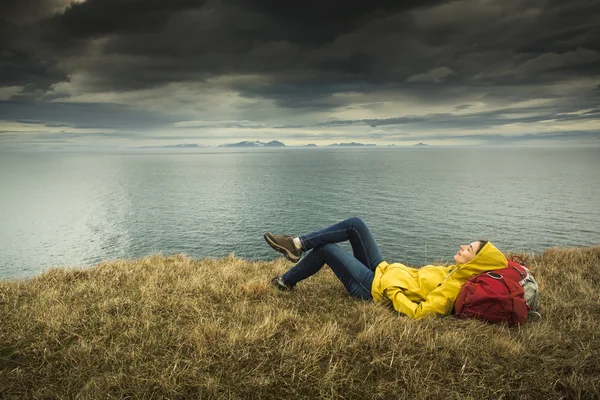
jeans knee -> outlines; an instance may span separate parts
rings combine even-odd
[[[357,227],[366,227],[366,223],[359,217],[356,216],[349,218],[348,221],[352,226]]]
[[[336,247],[340,247],[336,244],[332,243],[327,243],[318,246],[313,249],[312,250],[319,259],[323,260],[325,259],[334,252]]]
[[[312,250],[318,252],[316,253],[330,252],[333,248],[337,247],[337,245],[333,243],[328,243],[317,246]]]

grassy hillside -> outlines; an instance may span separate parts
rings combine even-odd
[[[282,259],[271,262],[250,262],[234,258],[196,260],[183,255],[163,257],[158,255],[136,260],[107,262],[88,269],[54,269],[30,280],[0,282],[0,399],[36,398],[174,398],[310,398],[511,399],[600,398],[600,246],[582,249],[553,249],[527,259],[541,287],[542,319],[514,329],[450,317],[416,322],[400,316],[388,308],[350,298],[328,268],[299,286],[294,293],[282,293],[269,286],[268,279],[292,265]]]

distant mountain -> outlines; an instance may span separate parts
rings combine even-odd
[[[269,147],[285,147],[287,146],[283,143],[279,141],[274,140],[269,142],[265,144],[264,145],[264,146]]]
[[[425,147],[430,145],[426,144],[425,144],[421,142],[420,142],[417,144],[412,145],[414,146]]]
[[[351,147],[370,146],[376,146],[376,144],[366,144],[354,142],[349,142],[351,143],[336,143],[328,145],[330,147]]]
[[[285,144],[279,141],[274,140],[267,143],[266,143],[259,141],[244,141],[236,143],[230,144],[223,144],[218,146],[221,147],[286,147]]]
[[[309,143],[309,144],[304,145],[304,147],[317,147],[317,145],[313,143]]]

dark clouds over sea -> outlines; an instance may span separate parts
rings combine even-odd
[[[503,1],[328,1],[226,0],[218,1],[134,0],[10,0],[0,3],[0,146],[78,138],[97,142],[186,140],[273,139],[303,142],[333,139],[389,142],[432,141],[491,143],[553,140],[572,143],[598,143],[600,103],[600,7],[598,1],[507,0]]]

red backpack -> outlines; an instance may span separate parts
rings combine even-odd
[[[470,278],[461,288],[454,305],[454,312],[459,319],[474,318],[494,323],[505,323],[510,326],[524,323],[527,319],[530,310],[537,308],[537,285],[528,268],[512,260],[508,260],[508,268],[485,272]]]

